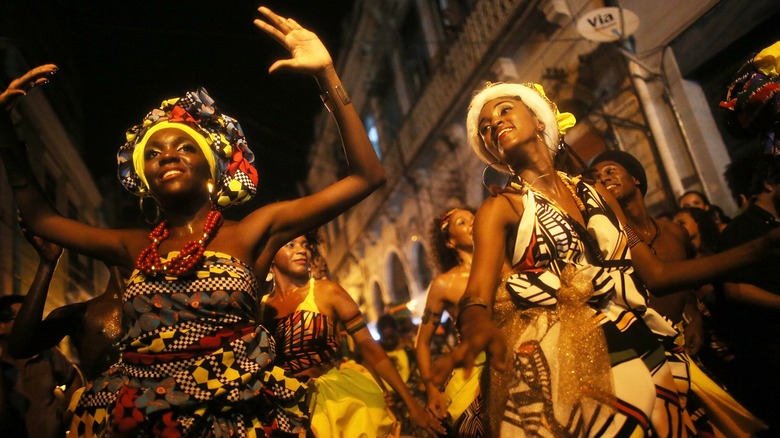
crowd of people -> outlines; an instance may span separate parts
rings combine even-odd
[[[750,61],[730,90],[723,106],[735,112],[750,104],[750,117],[738,118],[748,129],[761,131],[763,150],[733,163],[725,174],[743,213],[731,220],[701,192],[684,193],[672,220],[650,216],[644,197],[649,186],[643,164],[625,151],[609,150],[595,156],[581,173],[556,170],[556,155],[573,153],[562,139],[576,118],[560,111],[538,84],[492,83],[474,93],[466,120],[469,144],[479,158],[508,175],[506,187],[494,187],[478,210],[460,205],[432,220],[429,245],[440,274],[431,282],[418,328],[403,302],[378,320],[379,342],[373,338],[355,300],[338,284],[330,280],[313,231],[361,201],[383,183],[386,175],[321,40],[294,21],[261,7],[255,25],[291,52],[291,58],[275,62],[268,71],[285,69],[314,76],[340,132],[348,169],[342,179],[308,197],[262,206],[239,221],[224,220],[221,211],[253,197],[259,178],[239,122],[220,111],[204,88],[164,101],[129,130],[116,155],[121,186],[160,210],[154,229],[100,229],[62,216],[46,201],[6,110],[0,115],[0,153],[21,215],[23,232],[40,256],[39,268],[27,294],[0,296],[0,435],[16,437],[130,437],[221,437],[538,436],[561,437],[612,436],[747,436],[777,432],[773,401],[780,379],[773,377],[780,361],[777,265],[780,255],[780,158],[777,154],[778,94],[754,92],[777,78],[777,68],[766,74],[766,56],[779,59],[780,43]],[[62,307],[42,318],[49,284],[63,247],[105,262],[112,275],[103,294],[91,300]],[[8,110],[34,86],[48,82],[58,67],[48,64],[29,71],[0,94],[0,106]],[[77,347],[80,367],[73,366],[54,346],[67,335]]]

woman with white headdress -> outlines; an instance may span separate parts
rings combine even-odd
[[[459,303],[459,324],[463,342],[444,360],[437,364],[436,376],[441,378],[453,366],[471,367],[478,352],[487,351],[491,358],[490,385],[487,396],[493,435],[532,436],[687,436],[691,420],[684,414],[663,350],[653,333],[673,335],[674,329],[646,304],[647,292],[644,283],[656,290],[700,282],[723,271],[757,259],[770,240],[751,242],[730,254],[669,265],[662,263],[624,224],[624,216],[618,204],[602,185],[556,171],[553,158],[564,132],[576,123],[572,114],[560,113],[538,84],[490,84],[473,97],[467,120],[470,144],[482,160],[512,175],[506,187],[487,199],[479,209],[473,229],[475,250],[467,289]],[[513,269],[502,281],[501,268],[506,260]]]

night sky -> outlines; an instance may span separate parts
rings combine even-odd
[[[256,156],[255,164],[261,175],[260,203],[296,196],[295,181],[304,178],[306,154],[312,141],[314,117],[322,108],[316,81],[310,76],[281,71],[269,76],[267,70],[274,60],[288,55],[282,46],[254,26],[252,20],[261,16],[256,10],[260,3],[246,0],[181,1],[107,1],[103,2],[63,1],[49,3],[60,29],[65,59],[48,60],[70,70],[54,80],[75,80],[84,113],[83,128],[86,163],[97,179],[115,175],[115,152],[123,141],[126,128],[141,121],[144,115],[166,98],[178,96],[202,86],[207,89],[221,111],[238,119]],[[345,16],[350,12],[352,0],[297,1],[267,1],[262,3],[279,14],[290,16],[319,35],[335,59]]]

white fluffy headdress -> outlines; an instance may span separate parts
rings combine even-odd
[[[498,164],[497,168],[504,172],[509,173],[508,167],[498,162],[498,158],[488,151],[478,131],[479,115],[486,103],[501,97],[509,97],[516,98],[523,102],[544,125],[544,133],[542,137],[550,151],[556,151],[561,135],[565,134],[565,131],[576,123],[574,116],[569,113],[559,113],[556,105],[545,96],[542,85],[531,83],[522,84],[512,83],[488,83],[485,88],[475,94],[469,106],[467,118],[467,128],[469,144],[481,159],[488,164]]]

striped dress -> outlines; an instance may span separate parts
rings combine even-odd
[[[510,256],[513,270],[497,293],[494,317],[508,341],[512,373],[491,372],[489,401],[493,430],[499,429],[502,436],[645,436],[649,434],[664,437],[686,436],[688,430],[674,381],[662,347],[657,340],[658,332],[672,337],[676,332],[666,319],[647,306],[647,292],[639,281],[635,282],[628,244],[618,219],[592,186],[563,174],[584,204],[585,227],[574,220],[552,201],[518,180],[511,181],[507,191],[521,194],[523,206]],[[563,308],[564,301],[558,293],[576,283],[587,295],[579,306]],[[589,371],[588,366],[601,359],[604,363],[603,373]],[[575,280],[561,280],[565,272],[576,273]],[[592,324],[592,336],[582,327]],[[600,387],[588,380],[604,380]],[[569,318],[578,314],[579,320]]]

